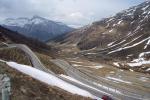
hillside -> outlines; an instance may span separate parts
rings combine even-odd
[[[149,72],[149,68],[147,64],[150,64],[149,60],[150,58],[149,54],[150,46],[150,1],[147,1],[139,5],[135,6],[116,14],[115,16],[108,18],[103,19],[100,21],[95,22],[91,25],[86,26],[82,28],[68,34],[67,34],[61,38],[55,39],[55,41],[60,43],[61,44],[65,45],[69,45],[73,47],[75,46],[81,50],[80,54],[85,55],[92,59],[99,58],[103,58],[108,60],[111,59],[115,60],[119,60],[118,62],[122,61],[134,63],[136,65],[127,64],[127,66],[121,66],[126,69],[130,69],[131,67],[136,66],[136,68],[132,68],[137,71],[148,72]],[[142,69],[138,66],[143,66],[143,68]]]
[[[103,20],[95,22],[91,25],[88,25],[82,28],[70,33],[65,36],[64,35],[64,40],[61,42],[74,43],[78,44],[79,48],[82,49],[90,49],[96,47],[100,48],[101,49],[106,48],[109,43],[110,45],[110,43],[120,39],[120,40],[124,39],[127,35],[140,34],[144,33],[149,32],[149,24],[150,6],[150,2],[148,1],[136,6],[132,7],[119,13],[112,17],[103,19]]]
[[[62,34],[67,33],[73,30],[74,29],[60,22],[58,22],[52,21],[38,16],[34,16],[31,18],[20,18],[12,19],[14,18],[9,18],[5,20],[1,23],[0,24],[5,27],[14,31],[16,31],[23,34],[24,35],[28,37],[31,37],[37,39],[41,41],[46,41],[51,39],[57,36]]]
[[[50,52],[51,48],[52,47],[48,46],[44,43],[32,38],[29,38],[20,34],[20,33],[13,31],[10,30],[1,26],[0,27],[0,42],[10,43],[14,43],[25,44],[35,51],[39,52],[46,53]]]
[[[4,73],[8,75],[11,79],[11,85],[12,87],[11,92],[12,92],[11,96],[11,100],[78,100],[76,99],[81,100],[91,100],[90,98],[86,98],[81,96],[75,95],[63,90],[53,86],[49,86],[46,84],[36,80],[27,75],[25,75],[9,67],[5,64],[0,62],[0,68],[1,68],[0,72],[1,74]]]

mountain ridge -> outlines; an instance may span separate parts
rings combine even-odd
[[[23,34],[24,35],[28,37],[31,37],[42,41],[46,41],[51,39],[59,35],[67,33],[73,30],[74,30],[74,29],[60,22],[57,22],[43,18],[39,16],[34,16],[31,18],[22,17],[18,18],[9,18],[5,19],[2,23],[1,21],[1,25],[5,27],[14,31],[16,31]]]

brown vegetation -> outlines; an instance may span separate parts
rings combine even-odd
[[[23,64],[27,65],[31,65],[29,58],[26,56],[24,52],[16,48],[10,48],[12,49],[8,48],[6,49],[0,49],[0,59],[2,59],[8,61],[13,61]]]
[[[89,98],[85,98],[80,96],[69,93],[56,87],[48,86],[48,85],[38,81],[32,78],[17,71],[7,66],[6,64],[0,63],[0,73],[4,73],[8,75],[11,79],[12,92],[11,99],[12,100],[90,100]]]

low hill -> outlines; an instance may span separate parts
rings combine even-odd
[[[35,51],[40,52],[44,52],[42,53],[46,52],[50,52],[51,48],[52,47],[48,46],[44,43],[32,38],[29,38],[20,34],[20,33],[10,30],[1,26],[0,27],[0,42],[11,43],[25,44]]]

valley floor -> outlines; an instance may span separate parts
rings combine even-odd
[[[36,58],[31,62],[36,62],[35,64],[37,68],[37,69],[41,70],[43,67],[45,72],[45,67],[52,75],[54,74],[55,75],[62,80],[67,82],[84,90],[99,98],[100,98],[104,95],[110,96],[112,98],[116,100],[148,100],[150,97],[149,95],[150,91],[150,78],[149,74],[145,74],[137,72],[120,69],[113,66],[108,63],[101,61],[96,61],[90,60],[83,56],[77,53],[80,51],[76,48],[71,46],[69,47],[62,46],[56,47],[58,50],[54,57],[52,58],[43,54],[36,53],[36,55],[30,50],[25,46],[24,45],[21,49],[25,48],[27,49],[26,53],[32,58]],[[13,79],[12,82],[13,89],[12,93],[12,100],[19,100],[21,99],[19,98],[24,98],[20,100],[30,100],[32,96],[36,98],[31,99],[34,100],[49,100],[50,97],[51,99],[52,100],[69,100],[78,100],[76,99],[83,100],[88,100],[89,98],[82,97],[77,95],[74,95],[58,88],[59,87],[47,86],[47,85],[37,81],[29,76],[24,75],[21,73],[8,67],[8,66],[2,63],[0,66],[2,67],[1,73],[5,73],[7,74]],[[36,56],[37,54],[38,56],[42,62],[40,62]],[[17,54],[18,56],[16,57],[21,57],[21,55]],[[54,67],[51,66],[56,66]]]
[[[142,100],[150,98],[149,94],[150,92],[150,75],[138,72],[134,72],[133,70],[126,70],[115,67],[112,65],[103,61],[95,61],[91,60],[91,61],[83,56],[77,54],[79,50],[76,48],[75,47],[66,45],[66,47],[63,45],[60,50],[59,53],[59,55],[60,59],[64,59],[65,62],[60,61],[59,59],[54,61],[59,66],[64,69],[69,76],[73,76],[72,77],[85,83],[89,80],[91,85],[91,82],[94,87],[95,85],[95,88],[98,88],[104,92],[109,93],[109,94],[117,97],[122,99],[123,100],[125,99],[124,96],[128,96],[131,97]],[[79,76],[72,75],[74,74],[70,72],[70,70],[74,71]],[[65,63],[67,62],[70,66],[70,68],[66,66],[69,66]],[[77,69],[78,72],[75,71]],[[84,79],[84,80],[82,79],[83,77]]]

